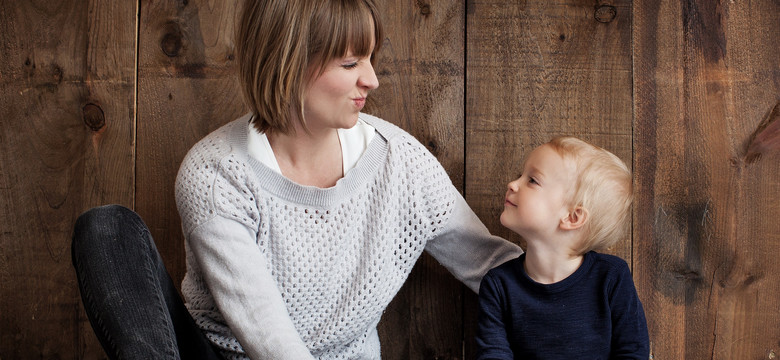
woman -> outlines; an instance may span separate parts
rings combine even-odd
[[[381,358],[376,326],[385,308],[400,288],[424,249],[475,292],[485,271],[521,253],[519,247],[490,235],[451,183],[444,169],[417,140],[392,124],[360,112],[370,91],[379,85],[371,63],[381,44],[382,25],[372,0],[310,1],[302,0],[248,1],[240,19],[236,42],[240,81],[251,113],[220,128],[194,146],[183,161],[177,178],[176,197],[186,242],[187,272],[181,288],[190,314],[217,351],[226,358],[242,359]]]

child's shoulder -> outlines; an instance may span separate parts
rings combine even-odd
[[[524,260],[525,254],[523,254],[518,257],[509,260],[501,264],[496,266],[490,270],[486,273],[495,277],[516,276],[518,269],[522,269],[523,264]]]
[[[629,266],[625,260],[620,257],[614,255],[595,252],[596,251],[592,251],[588,254],[594,258],[593,263],[598,267],[604,268],[606,270],[612,272],[630,272]]]

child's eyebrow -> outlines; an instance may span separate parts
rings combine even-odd
[[[532,165],[525,170],[527,170],[526,172],[529,176],[532,175],[537,178],[544,178],[545,176],[543,172],[538,168]]]

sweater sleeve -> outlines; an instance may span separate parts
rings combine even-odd
[[[642,305],[639,299],[627,264],[623,262],[610,297],[610,309],[612,320],[612,332],[611,359],[647,359],[649,355],[649,339],[645,316]]]
[[[188,238],[188,242],[216,304],[229,327],[238,340],[249,357],[253,359],[312,359],[311,355],[294,327],[275,281],[268,270],[265,258],[255,243],[253,233],[242,224],[232,220],[218,217],[212,219],[195,229]]]
[[[492,268],[521,255],[523,251],[519,246],[501,238],[490,234],[488,230],[471,209],[464,199],[452,186],[451,188],[454,193],[454,202],[446,225],[438,235],[427,243],[426,250],[458,279],[477,294],[483,276]]]
[[[266,257],[256,243],[259,215],[246,181],[248,169],[245,164],[229,151],[230,147],[220,140],[221,132],[216,132],[191,150],[183,162],[176,184],[176,199],[189,255],[197,263],[189,268],[197,269],[219,312],[247,355],[253,359],[313,359],[293,323],[271,271]]]
[[[416,196],[417,202],[413,207],[420,206],[430,212],[422,215],[434,223],[435,233],[426,243],[425,250],[459,280],[476,293],[483,276],[492,268],[521,255],[523,252],[519,246],[499,237],[491,235],[451,182],[445,170],[434,156],[420,143],[410,135],[404,133],[400,137],[405,154],[404,163],[408,172],[409,184]]]

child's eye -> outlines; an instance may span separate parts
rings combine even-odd
[[[352,69],[356,67],[357,66],[357,62],[350,62],[352,63],[343,64],[342,67],[346,69]]]
[[[539,184],[536,180],[536,179],[532,177],[530,178],[529,179],[529,183],[537,185]]]

